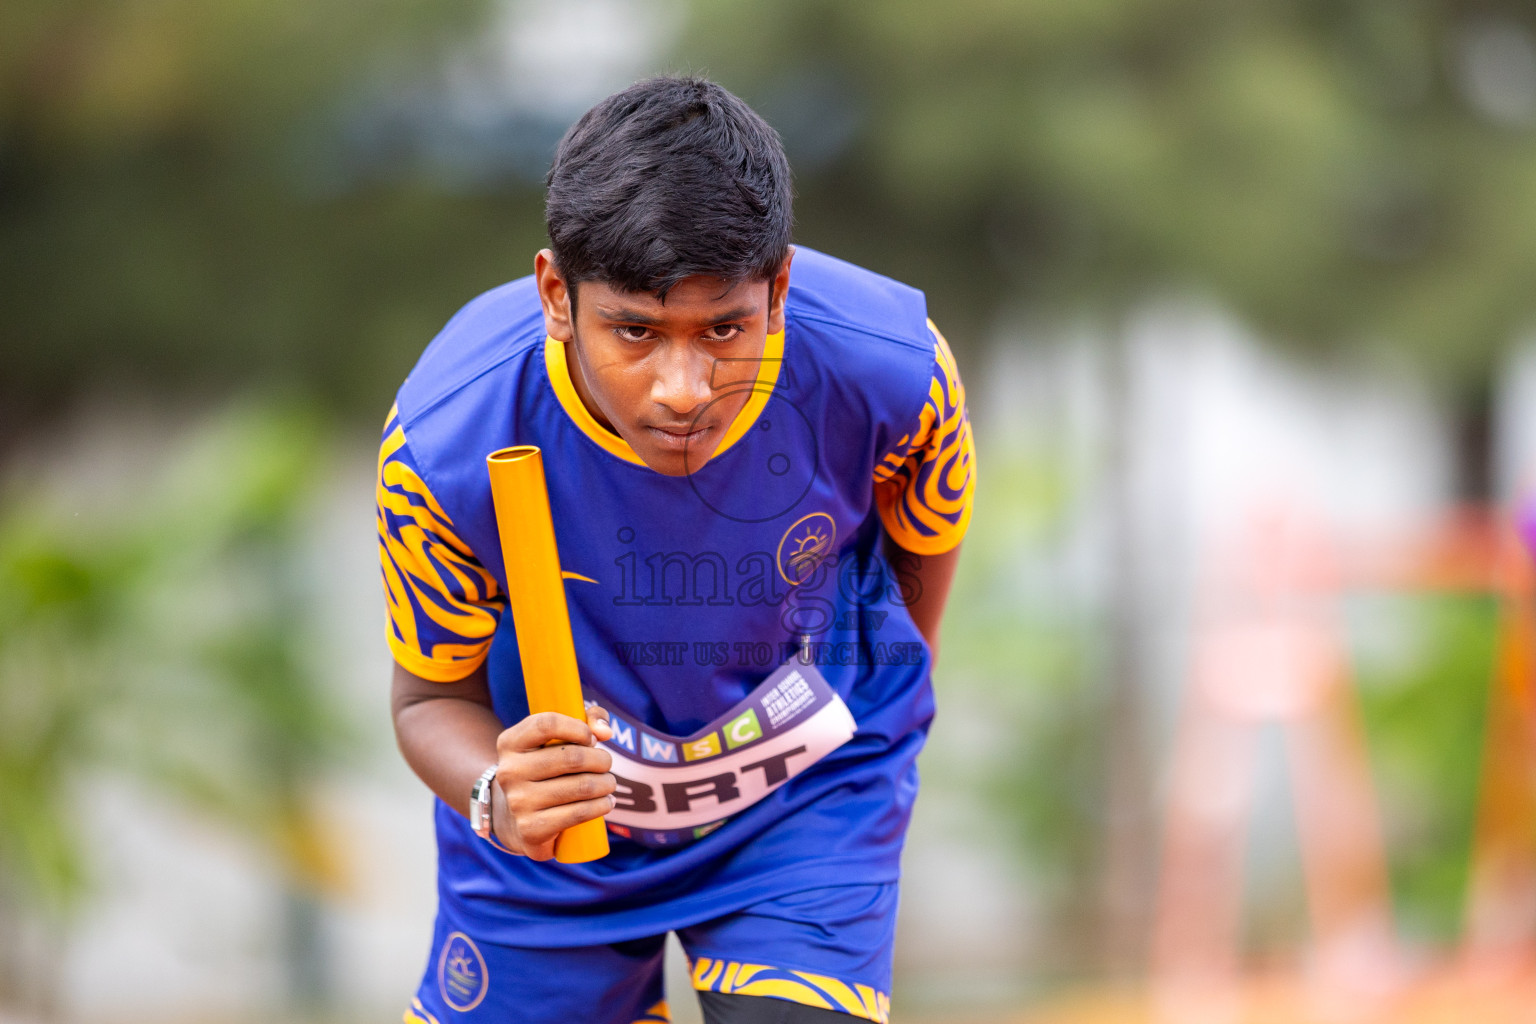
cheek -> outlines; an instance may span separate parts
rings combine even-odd
[[[644,360],[608,358],[593,365],[591,369],[593,388],[602,403],[616,413],[632,413],[649,402],[652,376]]]

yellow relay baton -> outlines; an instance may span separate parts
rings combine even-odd
[[[516,446],[492,452],[487,459],[494,508],[505,567],[509,603],[514,623],[530,713],[555,712],[586,722],[586,717],[540,449],[535,446]],[[555,858],[561,863],[583,863],[607,856],[609,847],[605,821],[601,817],[564,830],[555,841]]]

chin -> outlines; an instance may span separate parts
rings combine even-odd
[[[636,451],[648,467],[657,472],[669,476],[684,476],[697,471],[709,461],[710,456],[690,452],[686,457],[681,453],[651,450],[643,452]]]

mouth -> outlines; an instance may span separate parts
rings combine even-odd
[[[705,441],[715,430],[714,425],[695,427],[691,424],[661,427],[647,425],[645,429],[655,444],[663,450],[680,453]]]

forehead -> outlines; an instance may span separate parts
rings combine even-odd
[[[727,281],[721,278],[703,275],[694,275],[681,280],[668,291],[664,299],[653,293],[622,290],[604,281],[583,281],[578,285],[581,303],[603,316],[637,313],[654,320],[698,319],[727,314],[748,315],[761,311],[767,303],[767,280]]]

